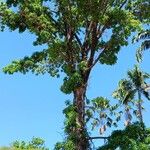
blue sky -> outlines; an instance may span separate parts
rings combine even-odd
[[[0,146],[9,145],[12,141],[17,140],[30,140],[34,136],[43,138],[46,142],[46,144],[51,150],[57,141],[61,141],[63,137],[63,125],[64,117],[62,113],[63,108],[65,107],[64,102],[66,100],[71,99],[71,95],[66,95],[62,93],[59,89],[62,82],[62,78],[58,78],[60,79],[50,77],[48,74],[44,75],[37,76],[33,74],[29,73],[25,75],[18,73],[11,75],[7,75],[2,72],[2,68],[11,62],[12,60],[22,58],[23,56],[32,54],[36,50],[41,50],[43,47],[36,47],[32,46],[32,42],[34,41],[35,37],[27,32],[20,34],[16,32],[9,32],[9,30],[0,33],[0,54],[1,52],[0,59],[0,123]],[[128,69],[132,69],[135,63],[135,50],[137,47],[137,45],[130,45],[127,47],[123,47],[120,52],[118,56],[118,64],[111,66],[101,65],[97,65],[93,71],[90,77],[87,94],[89,98],[93,98],[98,96],[102,96],[107,97],[113,100],[111,97],[111,94],[116,87],[119,80],[126,77],[126,73]],[[144,56],[144,60],[141,66],[144,71],[150,72],[150,67],[149,63],[150,57],[150,53],[146,52]],[[150,101],[145,103],[146,110],[144,113],[144,119],[148,127],[150,127],[150,124],[148,116],[150,112]],[[96,130],[94,134],[98,134]]]

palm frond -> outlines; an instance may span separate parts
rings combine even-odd
[[[142,105],[141,94],[143,94],[149,101],[150,99],[150,93],[147,91],[150,90],[150,85],[148,85],[145,81],[145,80],[150,78],[150,74],[146,73],[141,70],[140,69],[138,65],[135,65],[135,67],[127,72],[128,78],[126,79],[121,79],[123,80],[119,81],[118,88],[114,91],[113,96],[115,98],[119,100],[120,104],[123,104],[125,107],[126,122],[124,123],[127,125],[131,122],[130,111],[131,108],[126,107],[131,105],[131,103],[133,107],[135,106],[137,107],[136,116],[140,119],[138,120],[142,121]],[[134,97],[135,99],[137,92],[138,94],[138,100],[135,100]],[[140,93],[140,97],[139,95]]]
[[[139,42],[139,40],[143,40],[148,39],[150,38],[150,30],[146,29],[148,30],[144,30],[139,33],[133,40],[133,42]]]
[[[133,89],[131,90],[126,92],[126,94],[123,101],[123,104],[127,104],[129,102],[134,99],[136,91],[137,90]]]
[[[136,58],[138,62],[141,62],[142,60],[142,58],[144,50],[146,50],[150,48],[150,40],[144,40],[146,41],[142,42],[141,46],[137,49],[136,54]]]
[[[143,94],[149,101],[150,99],[150,85],[145,82],[143,83],[145,84],[141,85],[140,90],[141,88],[140,92],[141,90],[141,94]]]
[[[150,91],[150,86],[149,86],[145,88],[145,91],[148,91],[146,92]]]
[[[146,72],[143,72],[143,78],[146,79],[150,79],[150,74]],[[145,82],[145,84],[146,84],[146,83]]]
[[[149,94],[148,90],[144,89],[143,88],[142,93],[149,101],[150,99],[150,92]]]
[[[118,88],[113,92],[112,96],[120,101],[121,103],[126,104],[132,100],[134,98],[135,94],[136,91],[134,90],[132,84],[129,80],[123,79],[119,82]]]
[[[132,83],[135,88],[137,88],[142,87],[140,86],[144,84],[145,77],[149,75],[147,74],[142,72],[136,64],[135,66],[131,71],[130,69],[127,73],[129,79]]]
[[[142,58],[144,50],[146,50],[150,48],[150,30],[146,30],[141,32],[137,35],[138,36],[134,38],[133,41],[135,42],[139,42],[139,40],[144,40],[139,48],[137,49],[136,54],[137,61],[140,62],[142,61]]]

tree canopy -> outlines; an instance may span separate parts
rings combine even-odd
[[[138,123],[134,123],[134,124],[128,126],[123,130],[117,130],[113,132],[112,133],[112,134],[108,139],[107,143],[103,146],[98,149],[99,150],[117,150],[115,149],[119,148],[119,150],[134,150],[138,149],[143,150],[149,150],[150,148],[150,130],[145,128],[146,127],[142,124]]]
[[[86,1],[71,1],[67,0],[59,1],[50,1],[38,0],[19,1],[7,0],[6,3],[1,3],[0,11],[1,17],[1,23],[2,27],[7,26],[13,31],[18,29],[20,33],[24,32],[26,30],[36,35],[37,39],[33,44],[38,45],[47,44],[47,49],[40,51],[35,52],[32,56],[26,57],[20,60],[12,61],[14,62],[3,70],[9,74],[19,71],[25,73],[31,71],[37,74],[42,73],[48,72],[53,76],[57,75],[59,68],[67,74],[66,85],[70,80],[74,80],[68,75],[73,74],[70,72],[75,72],[73,77],[75,78],[80,76],[75,71],[92,68],[97,62],[108,64],[114,64],[117,59],[117,54],[120,49],[120,47],[128,44],[127,40],[133,31],[140,29],[140,21],[136,15],[134,14],[134,10],[131,9],[135,2],[131,1],[127,2],[123,0],[121,1],[114,0],[108,1],[101,1],[97,0],[91,1],[90,0]],[[63,90],[67,93],[71,92],[71,90],[67,90],[64,86]],[[11,9],[15,6],[15,10]],[[108,34],[106,39],[106,33]]]
[[[10,147],[0,147],[0,150],[48,150],[48,148],[46,148],[44,144],[46,142],[42,139],[40,138],[36,138],[34,136],[30,142],[20,141],[16,141],[12,143]]]

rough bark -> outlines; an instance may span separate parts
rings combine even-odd
[[[86,87],[87,86],[83,85],[79,87],[75,90],[74,95],[74,101],[77,113],[76,121],[77,125],[76,132],[76,150],[87,150],[89,146],[89,142],[86,135],[87,133],[86,127],[85,124],[85,119],[84,121],[85,117],[84,118],[85,114],[85,101]]]
[[[130,113],[130,111],[127,104],[125,106],[125,126],[127,126],[131,124],[131,121],[132,117]]]

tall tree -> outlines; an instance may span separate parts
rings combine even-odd
[[[12,74],[16,72],[26,73],[30,71],[36,74],[45,73],[49,73],[50,75],[59,77],[60,72],[64,72],[66,76],[65,76],[63,84],[61,87],[62,91],[67,94],[73,93],[74,97],[73,104],[75,114],[75,122],[73,130],[75,134],[74,139],[75,150],[85,150],[89,148],[89,143],[85,119],[86,115],[85,110],[85,100],[89,77],[93,68],[97,63],[111,65],[115,64],[117,60],[117,54],[122,46],[128,45],[128,38],[131,34],[131,33],[140,29],[140,25],[144,18],[141,20],[142,14],[139,18],[140,6],[145,4],[145,0],[137,0],[133,1],[129,0],[87,0],[83,1],[79,0],[6,0],[6,2],[1,2],[0,7],[0,14],[2,31],[7,26],[12,31],[17,30],[21,33],[27,30],[31,33],[36,35],[37,39],[33,43],[35,46],[44,44],[48,47],[40,52],[38,51],[29,57],[27,56],[22,59],[13,61],[11,64],[4,68],[4,72],[7,73]]]

